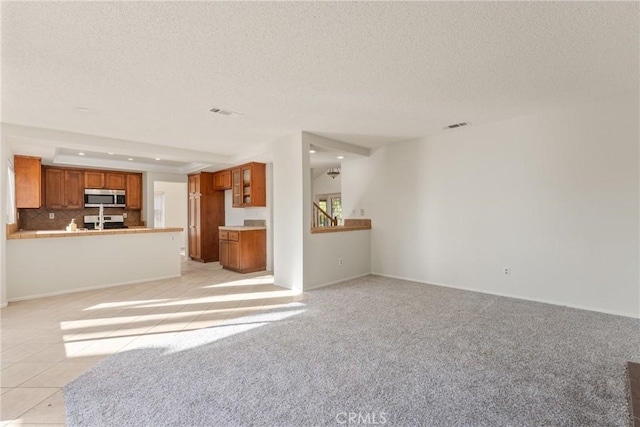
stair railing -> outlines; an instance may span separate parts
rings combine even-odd
[[[333,218],[315,202],[313,204],[313,208],[312,227],[326,227],[337,226],[338,224],[337,218]]]

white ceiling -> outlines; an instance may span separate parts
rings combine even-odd
[[[475,126],[505,118],[580,103],[638,89],[639,6],[637,2],[113,2],[2,2],[2,122],[104,138],[88,148],[97,153],[106,153],[115,141],[150,144],[148,160],[164,154],[165,147],[188,149],[194,155],[172,160],[211,165],[228,163],[287,133],[305,131],[369,148],[438,132],[447,124],[469,121]],[[24,132],[11,143],[62,149],[87,149],[77,141],[34,139]],[[213,106],[241,113],[240,117],[226,117],[208,112]],[[204,161],[197,153],[208,153],[217,157]]]

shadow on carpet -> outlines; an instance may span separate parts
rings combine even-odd
[[[371,276],[310,292],[308,300],[197,331],[185,332],[154,346],[112,355],[64,388],[68,426],[333,426],[363,424],[410,426],[628,426],[629,416],[625,372],[625,360],[640,360],[640,322],[634,319]]]

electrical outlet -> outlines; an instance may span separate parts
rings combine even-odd
[[[503,275],[506,276],[510,276],[510,268],[506,267],[504,268],[503,269]]]
[[[55,213],[49,213],[49,219],[55,219]]]
[[[125,218],[125,220],[128,216],[129,215],[125,212],[124,214],[123,212],[123,218]]]
[[[366,209],[362,208],[360,210],[360,215],[363,216],[365,215],[365,210]]]
[[[343,259],[341,258],[338,259],[338,264],[341,265],[343,265]]]

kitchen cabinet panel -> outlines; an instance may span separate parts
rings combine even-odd
[[[231,170],[232,180],[232,207],[266,207],[266,164],[253,162],[238,167]]]
[[[84,206],[84,170],[52,168],[45,168],[45,207],[49,209],[82,209]]]
[[[84,184],[85,188],[96,189],[100,189],[104,188],[105,182],[105,173],[101,171],[85,170],[85,182]]]
[[[126,178],[127,174],[118,172],[113,172],[101,170],[85,170],[84,187],[92,189],[103,189],[126,190]]]
[[[231,170],[232,182],[232,207],[242,207],[242,183],[241,178],[242,170],[239,168]]]
[[[49,209],[62,209],[65,207],[64,184],[64,170],[60,169],[51,169],[47,168],[45,171],[45,207]]]
[[[224,266],[229,265],[229,243],[227,239],[223,240],[222,237],[222,233],[221,234],[220,233],[221,239],[219,243],[219,261],[220,265]]]
[[[142,174],[126,174],[126,209],[142,209]]]
[[[228,259],[228,264],[225,266],[232,270],[238,270],[241,268],[240,255],[240,242],[230,241],[228,243],[228,252],[229,250]]]
[[[214,173],[214,190],[226,190],[232,188],[232,179],[230,170],[225,170]]]
[[[188,197],[189,241],[189,255],[191,259],[203,262],[219,261],[218,227],[224,224],[225,219],[224,204],[224,192],[214,190],[212,173],[203,172],[198,174],[189,175],[188,180],[189,193]]]
[[[17,208],[40,208],[42,204],[42,182],[41,159],[38,157],[14,156],[15,187],[16,205]]]
[[[124,173],[120,173],[106,172],[104,181],[105,183],[105,188],[109,189],[120,190],[126,190],[126,176]],[[141,186],[141,181],[140,184]]]
[[[199,216],[195,213],[200,211],[200,198],[191,198],[189,201],[189,219],[190,217],[189,226],[189,256],[193,259],[202,260],[201,230],[199,223]]]
[[[220,239],[219,243],[220,257],[220,263],[224,268],[242,273],[247,273],[266,270],[266,229],[256,230],[252,230],[230,231],[220,230]]]
[[[84,209],[84,171],[80,170],[66,170],[64,174],[65,186],[66,208],[69,209]]]

